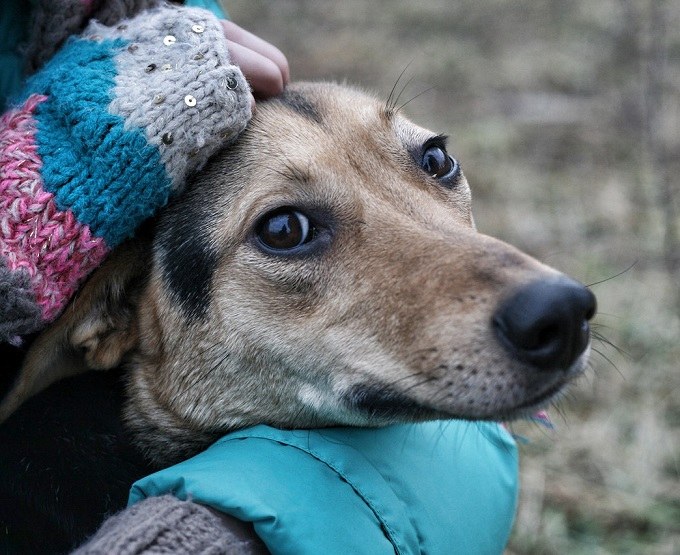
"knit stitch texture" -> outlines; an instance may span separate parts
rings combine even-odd
[[[210,11],[184,8],[180,19],[177,8],[162,8],[150,11],[134,26],[124,23],[116,27],[105,27],[93,22],[86,30],[86,36],[108,39],[123,38],[130,46],[117,55],[115,85],[110,111],[125,118],[127,128],[144,128],[147,141],[160,149],[162,161],[175,189],[183,185],[186,175],[200,168],[218,148],[233,141],[244,129],[250,116],[249,87],[240,70],[231,64],[222,27]]]
[[[57,316],[85,278],[102,261],[108,251],[133,234],[136,228],[183,188],[190,174],[200,168],[217,149],[234,140],[250,119],[249,87],[238,67],[231,64],[220,22],[209,11],[164,5],[111,27],[92,22],[82,37],[69,39],[61,50],[28,82],[20,105],[0,119],[0,261],[2,265],[0,304],[0,340],[12,340],[18,335],[31,332]]]
[[[159,5],[159,0],[34,0],[33,15],[30,34],[31,39],[25,49],[25,69],[29,75],[44,65],[63,44],[69,36],[79,34],[86,25],[89,19],[93,18],[107,25],[113,25],[124,18],[133,16],[144,10]]]
[[[122,40],[99,42],[72,38],[63,49],[27,84],[30,92],[46,94],[49,98],[36,109],[38,153],[43,162],[42,175],[47,190],[54,194],[59,209],[72,211],[79,222],[88,226],[96,236],[102,237],[112,249],[132,233],[137,226],[168,201],[170,183],[160,160],[158,149],[148,143],[141,128],[126,129],[125,120],[107,109],[113,97],[115,67],[113,57],[128,44]]]
[[[66,300],[72,296],[82,279],[101,263],[107,252],[103,239],[93,238],[89,228],[78,222],[72,212],[58,210],[52,194],[44,190],[41,174],[41,161],[37,154],[35,142],[36,124],[32,114],[47,97],[35,95],[29,98],[25,105],[4,115],[0,122],[0,245],[4,292],[0,299],[0,336],[5,340],[17,334],[24,334],[36,329],[36,314],[47,320],[52,319]],[[16,290],[12,293],[10,283],[15,283]]]
[[[248,541],[230,534],[220,518],[205,507],[194,503],[178,500],[171,496],[162,496],[148,499],[108,519],[93,537],[71,555],[97,555],[122,554],[135,555],[139,554],[170,553],[213,555],[251,553],[253,545]]]

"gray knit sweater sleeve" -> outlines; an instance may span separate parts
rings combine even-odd
[[[215,555],[230,554],[259,555],[268,553],[267,549],[249,525],[228,517],[224,517],[204,506],[188,501],[181,501],[171,496],[150,497],[109,518],[89,541],[76,550],[73,555],[104,555],[125,554],[129,555],[166,553]]]

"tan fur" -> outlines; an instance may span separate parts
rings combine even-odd
[[[411,124],[402,115],[389,113],[379,101],[347,87],[306,84],[294,88],[309,99],[322,118],[318,123],[277,101],[262,103],[244,136],[230,151],[218,155],[193,184],[211,193],[195,201],[208,203],[214,216],[205,233],[207,243],[218,255],[218,263],[210,282],[208,311],[199,319],[188,319],[163,275],[158,249],[126,332],[109,325],[117,339],[110,341],[100,327],[111,319],[91,316],[113,302],[101,282],[116,278],[116,264],[101,269],[61,320],[36,343],[23,373],[48,373],[45,363],[36,371],[35,362],[47,358],[56,376],[84,345],[87,367],[115,367],[123,358],[130,359],[128,421],[151,456],[164,463],[199,449],[216,434],[258,423],[290,427],[338,425],[381,425],[396,421],[458,417],[487,419],[520,416],[584,369],[586,353],[567,371],[548,375],[513,359],[494,337],[490,323],[495,306],[519,286],[558,273],[505,243],[476,232],[470,209],[470,190],[464,178],[451,191],[439,186],[414,163],[408,149],[418,149],[433,133]],[[283,206],[310,208],[332,215],[332,236],[326,249],[307,258],[264,255],[254,244],[253,227],[264,212]],[[357,385],[379,388],[409,400],[401,413],[387,414],[359,412],[347,403],[347,393]],[[147,250],[139,248],[134,268],[149,266]],[[55,349],[54,344],[71,345],[71,350]],[[54,363],[55,352],[64,359]],[[97,297],[107,293],[105,304]]]
[[[138,238],[118,248],[86,284],[58,320],[35,340],[24,360],[22,370],[12,388],[0,404],[0,424],[28,398],[60,379],[92,370],[107,370],[118,366],[126,353],[134,349],[138,337],[136,320],[132,317],[136,298],[134,290],[142,284],[148,269],[138,262],[150,256],[149,242]]]

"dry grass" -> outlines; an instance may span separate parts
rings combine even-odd
[[[587,283],[604,280],[635,264],[624,274],[593,287],[599,298],[598,332],[626,352],[597,341],[592,369],[557,408],[557,431],[549,435],[537,429],[519,430],[533,439],[523,450],[521,505],[508,554],[597,553],[680,554],[680,281],[671,224],[678,226],[680,126],[680,4],[667,0],[586,0],[450,1],[378,0],[363,2],[230,0],[232,18],[281,47],[291,60],[293,78],[348,80],[386,95],[404,67],[410,83],[402,96],[405,100],[430,87],[436,88],[411,102],[405,111],[416,121],[448,135],[474,189],[476,222],[482,231],[505,239]]]

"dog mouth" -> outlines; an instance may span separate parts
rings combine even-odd
[[[511,409],[501,417],[498,418],[499,420],[508,421],[520,419],[532,416],[536,412],[544,408],[555,400],[570,382],[570,379],[564,379],[553,385],[546,390],[524,401]]]
[[[586,363],[581,359],[566,372],[562,372],[559,378],[533,392],[517,402],[503,407],[501,402],[496,409],[486,414],[481,414],[473,409],[468,413],[464,410],[451,410],[445,407],[434,407],[393,389],[387,385],[377,384],[355,384],[344,396],[346,405],[354,411],[361,414],[371,422],[391,422],[407,420],[418,421],[438,419],[456,419],[510,421],[530,417],[537,411],[542,409],[553,402],[577,376],[581,374]]]
[[[589,344],[578,360],[574,362],[570,368],[560,376],[558,380],[554,383],[549,385],[544,389],[524,400],[508,411],[503,417],[504,420],[509,420],[518,419],[533,415],[537,411],[544,408],[558,397],[573,380],[582,374],[586,366],[590,348]]]

